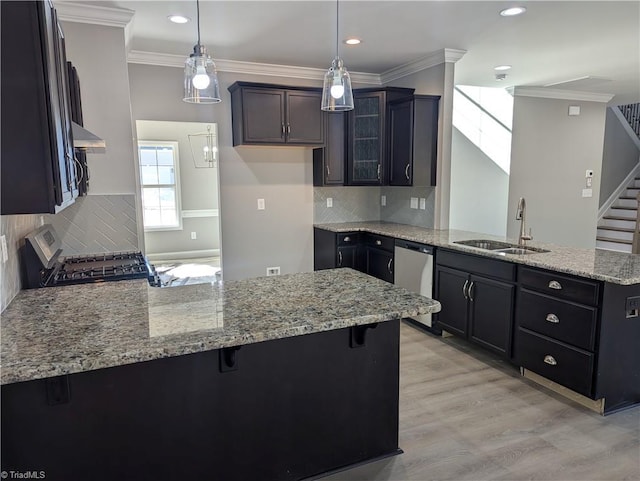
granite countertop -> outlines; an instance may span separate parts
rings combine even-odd
[[[528,240],[527,245],[549,250],[551,252],[520,255],[502,254],[454,243],[461,240],[480,239],[497,240],[517,244],[516,240],[474,232],[455,230],[437,230],[408,225],[382,222],[354,222],[350,223],[316,224],[317,227],[335,232],[343,232],[364,231],[417,242],[511,262],[623,285],[640,284],[640,255],[600,249],[591,249],[570,247]]]
[[[11,383],[86,371],[221,348],[241,345],[408,317],[441,310],[438,302],[353,270],[347,268],[226,282],[219,285],[204,284],[167,288],[151,288],[145,279],[26,290],[21,291],[2,314],[0,354],[1,384]]]

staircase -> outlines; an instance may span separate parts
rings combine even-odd
[[[640,177],[635,177],[627,186],[622,193],[601,219],[597,228],[596,247],[606,249],[632,253],[633,234],[636,224],[638,203],[637,196],[640,191]]]

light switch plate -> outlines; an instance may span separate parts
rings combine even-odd
[[[410,202],[410,207],[413,209],[418,209],[418,202],[419,202],[418,198],[414,197],[411,197]]]
[[[257,206],[258,210],[265,210],[265,199],[257,199]]]
[[[419,208],[422,210],[426,210],[426,198],[420,198],[419,201]]]
[[[585,198],[592,197],[593,193],[593,190],[589,188],[585,189],[582,189],[582,197]]]
[[[333,199],[330,197],[329,196],[326,200],[326,204],[327,208],[332,208],[333,206]]]
[[[568,109],[568,115],[571,116],[576,116],[580,115],[580,106],[578,105],[570,105]]]
[[[381,206],[386,206],[387,201],[386,196],[387,195],[382,195],[381,198]]]

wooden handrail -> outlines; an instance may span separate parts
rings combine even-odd
[[[634,229],[632,247],[632,254],[640,254],[640,234],[639,230],[640,222],[640,192],[636,195],[637,205],[637,211]]]

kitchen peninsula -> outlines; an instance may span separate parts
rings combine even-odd
[[[148,479],[301,479],[356,463],[400,453],[398,441],[399,319],[439,310],[439,303],[349,269],[334,270],[174,288],[152,288],[143,280],[111,282],[22,291],[2,315],[2,470],[46,472],[47,479],[139,480]]]

